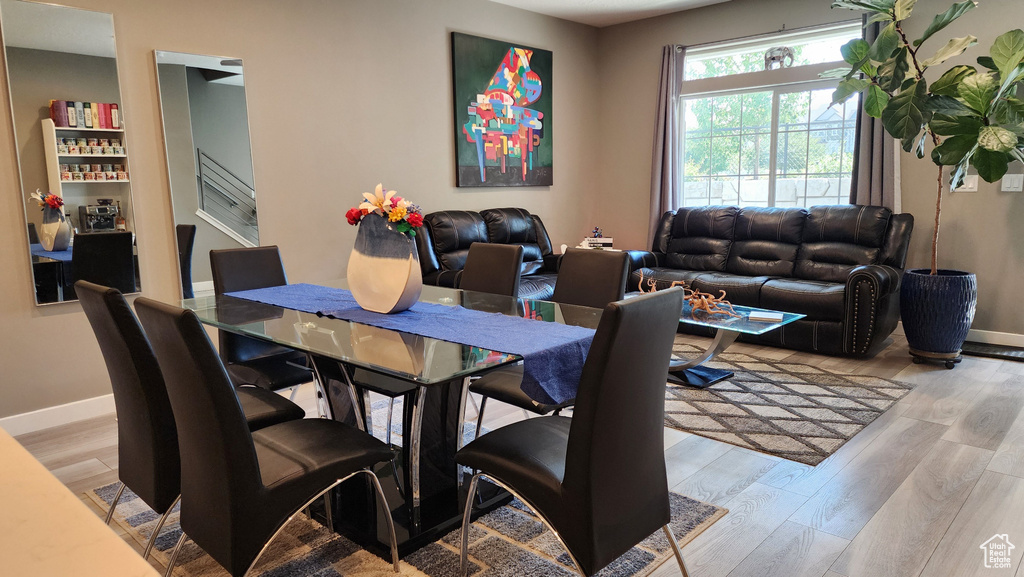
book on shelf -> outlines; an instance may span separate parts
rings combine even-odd
[[[84,103],[76,100],[74,104],[75,106],[77,122],[77,127],[82,128],[86,128],[84,109]]]
[[[101,128],[99,116],[99,104],[94,102],[91,103],[92,119],[93,128]]]
[[[49,115],[55,126],[59,128],[82,128],[102,130],[121,130],[121,125],[118,105],[114,103],[105,103],[58,100],[54,99],[49,101]]]
[[[50,117],[56,126],[60,126],[63,127],[68,126],[69,120],[68,115],[67,102],[60,100],[50,100]]]
[[[115,103],[111,103],[110,106],[111,128],[116,129],[120,129],[119,110],[119,106]]]
[[[748,319],[752,321],[767,322],[781,322],[784,318],[784,313],[780,312],[761,310],[750,311]]]

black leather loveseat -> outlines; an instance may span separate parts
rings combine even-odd
[[[557,272],[557,256],[553,255],[550,238],[540,218],[521,208],[499,208],[480,211],[441,211],[424,215],[424,225],[415,237],[424,284],[457,288],[471,243],[479,242],[523,245],[524,254],[519,296],[523,298],[548,299],[552,296]]]
[[[899,314],[899,289],[914,221],[910,214],[894,214],[886,208],[855,206],[821,206],[809,208],[744,208],[720,206],[682,209],[665,213],[659,223],[652,252],[631,251],[632,273],[627,290],[637,291],[641,275],[655,279],[660,287],[681,279],[697,290],[715,294],[724,289],[731,303],[805,314],[806,318],[766,334],[741,340],[829,354],[862,356],[874,354],[897,325]],[[679,329],[698,334],[710,334],[710,329],[681,324]]]

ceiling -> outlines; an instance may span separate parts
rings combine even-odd
[[[76,54],[114,58],[115,52],[113,21],[110,14],[60,6],[9,0],[2,0],[0,4],[4,37],[7,46]]]
[[[730,0],[490,0],[492,1],[547,15],[598,27],[603,27],[729,1]]]

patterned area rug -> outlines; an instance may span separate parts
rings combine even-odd
[[[572,577],[572,563],[549,530],[519,501],[515,501],[480,518],[471,525],[469,547],[471,565],[469,575],[473,577],[519,577],[533,575]],[[299,513],[276,539],[251,575],[262,577],[308,576],[323,577],[345,576],[384,577],[394,574],[391,564]],[[461,531],[457,529],[438,541],[406,556],[401,563],[401,575],[417,577],[454,577],[458,574]],[[664,533],[659,530],[596,575],[603,577],[645,577],[673,555]],[[681,546],[689,542],[727,513],[725,509],[671,493],[672,528]],[[142,548],[155,527],[159,517],[133,493],[126,488],[113,518]],[[180,577],[220,577],[228,573],[191,541],[187,541],[178,558],[174,575]],[[164,566],[181,534],[176,510],[168,518],[151,555]],[[105,511],[120,484],[114,483],[88,491],[87,496]]]
[[[735,376],[703,390],[669,383],[666,394],[666,426],[768,454],[811,465],[821,462],[912,390],[911,384],[870,376],[837,373],[817,366],[765,359],[744,354],[724,352],[706,366],[735,372]],[[677,340],[674,351],[684,356],[694,356],[704,350]]]

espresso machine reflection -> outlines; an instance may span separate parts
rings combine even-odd
[[[78,206],[80,233],[107,232],[114,232],[116,229],[116,222],[118,215],[118,207],[113,205],[105,204],[97,205],[82,205]]]

